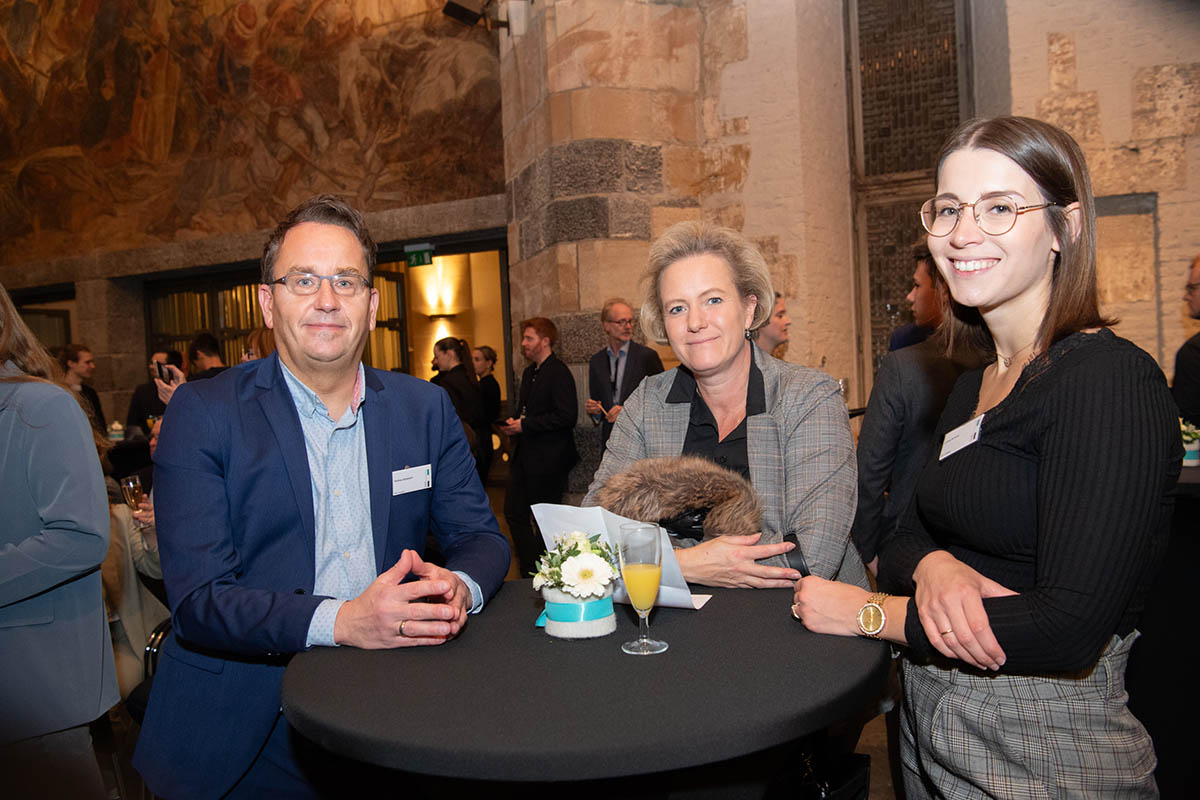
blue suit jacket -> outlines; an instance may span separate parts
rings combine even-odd
[[[134,763],[156,793],[173,797],[220,797],[243,774],[266,739],[280,706],[280,684],[287,655],[304,649],[312,613],[324,597],[315,595],[315,526],[310,472],[299,418],[276,355],[228,370],[216,378],[179,387],[168,408],[156,454],[155,508],[163,570],[175,631],[163,649]],[[427,532],[435,533],[450,569],[464,571],[476,581],[487,599],[499,588],[509,564],[509,551],[479,480],[460,423],[445,392],[416,378],[367,368],[363,406],[376,566],[381,571],[396,563],[405,547],[423,553]],[[432,489],[392,496],[392,471],[427,464],[432,468]]]

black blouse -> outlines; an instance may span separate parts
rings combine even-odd
[[[684,366],[679,367],[674,381],[666,399],[666,403],[691,403],[691,408],[688,428],[682,450],[683,455],[702,456],[750,480],[746,429],[746,418],[766,412],[765,391],[762,373],[754,362],[754,347],[751,351],[751,362],[746,401],[746,416],[724,439],[720,439],[717,422],[698,390],[694,375]]]
[[[928,553],[940,548],[1018,594],[983,600],[991,627],[1007,658],[1005,672],[1080,670],[1093,664],[1113,634],[1125,635],[1134,628],[1166,545],[1182,453],[1175,408],[1161,370],[1146,353],[1105,329],[1096,334],[1072,334],[1026,366],[1009,395],[984,416],[978,441],[939,461],[937,455],[945,434],[970,419],[978,400],[983,370],[968,372],[958,380],[937,428],[934,450],[896,535],[884,546],[880,559],[880,584],[894,593],[912,594],[914,567]],[[935,655],[918,618],[915,601],[909,601],[905,632],[910,647],[918,654]]]

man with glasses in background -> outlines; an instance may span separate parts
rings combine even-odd
[[[377,251],[359,213],[333,196],[318,196],[297,207],[276,229],[265,246],[258,297],[266,326],[275,331],[276,354],[234,367],[209,380],[182,384],[172,398],[156,454],[156,520],[164,579],[171,602],[173,632],[163,648],[134,762],[154,793],[175,798],[363,795],[370,770],[332,756],[290,729],[280,707],[283,669],[291,654],[316,646],[348,645],[368,649],[441,644],[453,638],[498,588],[509,565],[509,552],[483,490],[461,426],[445,391],[410,376],[363,367],[360,356],[375,322],[379,294],[370,284]],[[447,558],[445,569],[421,559],[430,530]]]
[[[645,377],[663,372],[662,360],[654,350],[632,340],[634,321],[632,307],[621,298],[612,298],[605,302],[599,315],[606,338],[606,347],[592,356],[589,362],[589,397],[585,405],[585,411],[592,419],[594,424],[601,425],[601,447],[602,451],[625,401]]]
[[[1200,425],[1200,332],[1185,342],[1176,355],[1172,393],[1181,415],[1186,421]],[[1183,300],[1187,303],[1189,315],[1192,319],[1200,319],[1200,254],[1192,262],[1188,274]]]

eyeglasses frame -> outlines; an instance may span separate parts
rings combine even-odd
[[[356,273],[340,273],[332,275],[324,275],[308,272],[290,272],[285,275],[270,282],[271,285],[282,285],[292,294],[298,296],[310,296],[316,294],[320,291],[320,285],[322,281],[328,280],[335,295],[345,297],[356,297],[365,289],[369,290],[372,285],[370,279]],[[296,291],[287,284],[287,279],[292,276],[307,277],[318,279],[317,285],[313,292],[307,294]],[[339,293],[334,284],[334,279],[343,279],[352,277],[359,279],[360,283],[352,294]]]
[[[934,202],[937,198],[930,198],[922,203],[918,213],[923,229],[931,236],[942,238],[949,236],[955,231],[962,218],[962,210],[967,207],[971,207],[976,226],[987,235],[994,236],[1006,235],[1014,228],[1018,217],[1026,212],[1060,205],[1052,202],[1022,206],[1016,203],[1012,195],[1001,193],[978,198],[973,202],[956,204],[957,212],[954,224],[946,233],[939,234],[931,231],[926,221],[925,207]],[[997,197],[1007,197],[1013,200],[1016,209],[1010,227],[1001,233],[991,233],[983,229],[977,210],[977,205],[986,199],[990,200]]]

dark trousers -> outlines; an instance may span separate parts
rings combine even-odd
[[[568,474],[564,471],[560,474],[528,471],[519,454],[511,464],[505,502],[504,511],[519,562],[521,578],[528,577],[536,572],[538,559],[545,549],[542,538],[533,521],[530,508],[536,503],[560,503],[566,488]]]

